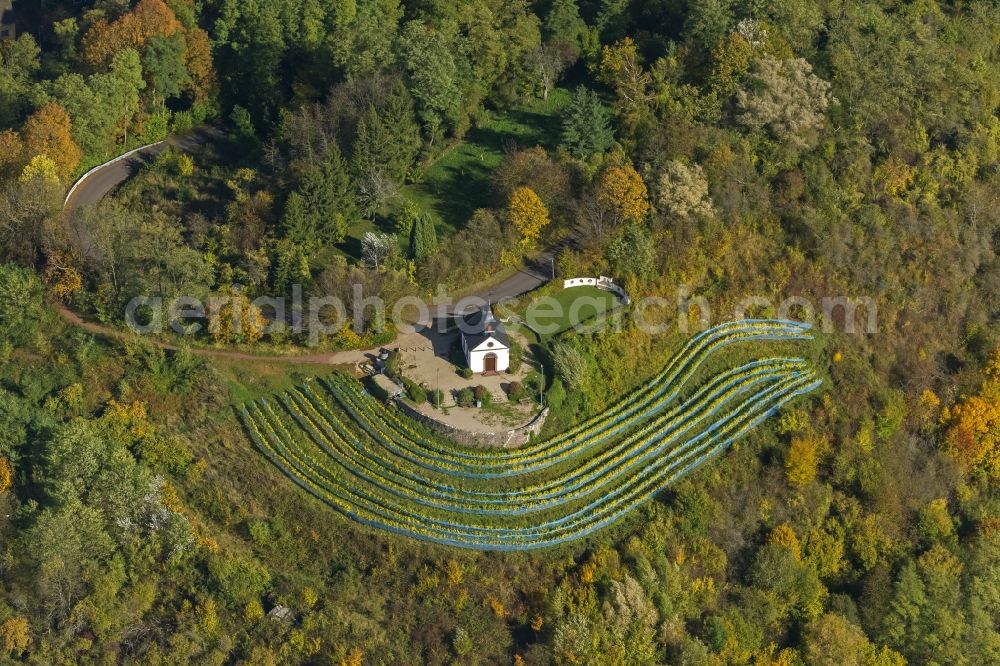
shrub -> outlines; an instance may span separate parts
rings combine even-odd
[[[452,642],[452,646],[456,654],[460,656],[466,655],[473,650],[475,646],[468,632],[464,629],[460,627],[455,630]]]
[[[476,401],[485,405],[490,403],[492,397],[488,389],[482,385],[476,385],[472,390]]]
[[[218,588],[224,598],[234,603],[245,603],[251,600],[260,598],[270,586],[271,578],[269,570],[254,560],[247,559],[235,556],[212,558],[209,563],[209,572],[217,583]]]
[[[471,379],[474,373],[469,367],[463,367],[458,370],[459,375],[466,379]]]
[[[444,393],[440,390],[435,389],[429,392],[428,399],[433,406],[437,407],[443,404],[444,400]]]
[[[475,396],[473,390],[469,388],[464,388],[457,393],[456,400],[460,407],[469,407],[473,405],[475,401]]]
[[[413,381],[405,378],[403,381],[408,397],[415,403],[419,405],[427,401],[427,393],[424,388],[423,388]]]
[[[525,391],[531,394],[533,397],[539,395],[544,390],[545,382],[544,378],[539,372],[532,372],[525,378],[524,383]]]
[[[559,409],[565,401],[566,397],[566,392],[561,380],[557,378],[554,381],[547,395],[548,405],[554,409]]]
[[[394,377],[400,376],[399,375],[401,360],[401,355],[398,349],[390,351],[385,363],[386,373]]]
[[[516,402],[520,400],[524,397],[525,389],[521,383],[517,381],[513,381],[508,385],[507,392],[508,397],[512,402]]]

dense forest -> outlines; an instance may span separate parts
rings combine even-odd
[[[0,41],[0,661],[17,663],[414,664],[1000,664],[1000,117],[1000,8],[991,2],[640,0],[15,0],[17,38]],[[305,345],[295,333],[216,326],[169,352],[141,339],[95,337],[59,318],[56,305],[116,327],[133,296],[237,294],[244,301],[301,287],[309,294],[349,296],[355,283],[388,300],[471,286],[511,270],[551,247],[559,275],[613,274],[635,298],[685,292],[708,299],[720,314],[744,297],[865,297],[877,304],[878,329],[870,334],[822,333],[812,353],[823,364],[824,387],[621,523],[581,542],[525,554],[488,554],[432,546],[358,527],[304,494],[265,462],[241,429],[233,405],[285,380],[218,365],[191,351],[204,346],[278,351]],[[651,376],[684,338],[657,336],[627,322],[620,329],[557,338],[536,352],[545,369],[553,433],[598,412]],[[209,126],[217,135],[194,150],[169,149],[101,204],[63,211],[67,189],[85,171],[130,149]],[[393,340],[386,321],[358,312],[362,324],[324,337],[324,349],[366,348]]]

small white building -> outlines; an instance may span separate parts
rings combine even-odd
[[[461,327],[463,351],[469,368],[475,373],[494,374],[508,371],[510,364],[510,342],[502,323],[495,318],[490,308],[485,308],[465,318]]]

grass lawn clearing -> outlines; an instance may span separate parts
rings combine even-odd
[[[470,130],[463,141],[450,148],[427,169],[422,182],[405,188],[404,192],[407,197],[438,217],[438,231],[441,236],[447,236],[462,228],[476,209],[488,207],[494,203],[490,179],[492,173],[500,164],[506,150],[512,147],[527,148],[540,145],[550,150],[559,144],[561,128],[561,113],[571,99],[571,91],[563,87],[552,90],[547,100],[536,99],[523,106],[499,115],[492,120]]]
[[[575,325],[584,323],[617,307],[621,300],[613,293],[589,286],[559,290],[551,295],[540,297],[527,306],[524,318],[531,326],[539,331],[543,339],[565,332]]]
[[[303,363],[292,363],[264,360],[247,361],[213,357],[208,359],[209,364],[219,372],[230,396],[230,404],[236,405],[273,395],[277,392],[286,391],[301,383],[307,378],[325,376],[338,369],[352,371],[354,366],[340,366],[325,364]]]

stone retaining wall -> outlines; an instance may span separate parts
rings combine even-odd
[[[601,276],[596,278],[590,277],[581,277],[564,280],[564,289],[586,286],[591,286],[614,293],[620,297],[627,306],[632,301],[623,288],[616,284],[613,279],[605,276]]]
[[[393,403],[410,417],[424,424],[436,432],[443,434],[460,443],[470,446],[479,446],[497,448],[517,448],[527,443],[532,435],[537,436],[540,432],[550,409],[545,407],[531,422],[523,426],[505,431],[485,433],[467,431],[456,428],[418,410],[404,400],[396,399]]]

